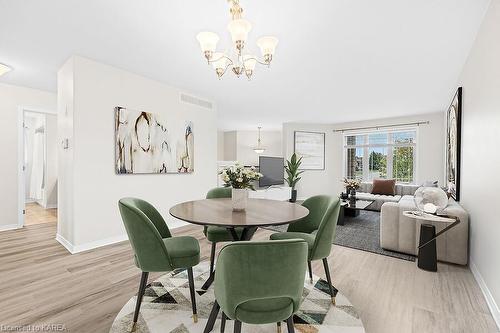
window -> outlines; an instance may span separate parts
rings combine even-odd
[[[408,183],[413,183],[415,179],[417,132],[416,128],[411,129],[378,131],[370,133],[356,134],[348,134],[344,136],[345,166],[345,177],[349,179],[359,179],[365,181],[370,181],[376,178],[394,178],[397,182]]]

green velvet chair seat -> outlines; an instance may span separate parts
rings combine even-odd
[[[307,241],[306,242],[308,246],[308,258],[312,257],[311,256],[311,252],[313,248],[315,240],[315,236],[316,235],[312,234],[297,232],[283,232],[281,233],[276,233],[271,235],[270,238],[272,240],[298,239],[303,239],[301,240]]]
[[[178,236],[176,237],[163,239],[166,248],[170,258],[173,268],[183,268],[190,267],[194,266],[198,264],[200,260],[200,249],[198,241],[195,238],[187,236]]]
[[[225,242],[234,241],[234,240],[231,233],[227,230],[227,228],[216,226],[210,226],[205,229],[205,235],[207,239],[211,242],[215,243],[220,242]],[[241,235],[243,231],[243,228],[234,228],[237,234],[241,239]]]
[[[293,303],[291,299],[287,297],[278,297],[280,298],[265,299],[253,300],[242,303],[236,309],[236,318],[241,321],[250,324],[259,324],[274,323],[277,318],[288,318],[294,313]]]

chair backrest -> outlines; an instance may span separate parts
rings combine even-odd
[[[314,260],[321,259],[328,257],[330,253],[332,245],[335,235],[336,229],[340,208],[340,199],[336,198],[330,197],[329,204],[324,214],[318,229],[316,233],[315,240],[313,247],[311,251],[310,260]]]
[[[297,232],[312,233],[313,231],[317,231],[324,217],[325,213],[328,209],[331,202],[331,197],[326,195],[319,195],[308,198],[301,205],[308,208],[309,212],[308,216],[299,221],[289,224],[287,231],[292,232]]]
[[[158,211],[150,204],[143,200],[135,198],[123,198],[119,200],[119,209],[125,228],[134,251],[136,264],[141,270],[146,272],[163,271],[169,271],[173,269],[163,239],[171,237],[168,227]]]
[[[232,198],[232,189],[229,187],[218,187],[212,189],[208,191],[206,195],[206,199],[228,198]],[[204,225],[204,233],[206,236],[208,227]]]
[[[230,187],[217,187],[219,188],[214,188],[208,191],[206,195],[206,199],[225,198],[231,198],[232,196],[232,191]]]
[[[289,298],[295,313],[299,308],[304,286],[304,282],[308,248],[303,240],[293,239],[289,240],[249,242],[233,242],[223,247],[219,254],[217,262],[217,269],[215,277],[215,293],[217,301],[226,315],[232,319],[236,319],[236,311],[239,305],[249,301],[282,298]]]

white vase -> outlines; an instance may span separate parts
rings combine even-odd
[[[232,205],[233,211],[245,211],[245,210],[247,206],[248,193],[247,189],[240,189],[232,188]]]

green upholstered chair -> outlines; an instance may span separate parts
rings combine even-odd
[[[337,221],[340,209],[340,200],[326,195],[319,195],[306,199],[302,205],[309,209],[309,215],[300,221],[290,224],[286,232],[272,234],[270,238],[274,240],[293,239],[297,238],[305,240],[308,245],[308,261],[309,275],[312,282],[312,270],[311,261],[322,259],[333,304],[335,304],[336,289],[333,287],[329,270],[327,257],[329,256],[335,235]]]
[[[216,248],[216,243],[220,242],[224,242],[235,241],[231,234],[227,229],[223,227],[213,226],[204,226],[204,233],[206,237],[211,243],[210,270],[210,275],[212,276],[214,271],[214,267]],[[232,198],[232,191],[230,187],[220,187],[209,190],[206,195],[206,199],[227,198]],[[242,228],[234,228],[240,238],[243,230]]]
[[[193,320],[197,323],[197,316],[193,272],[192,267],[198,264],[200,260],[200,249],[198,241],[194,238],[188,236],[172,237],[168,227],[161,215],[152,205],[143,200],[135,198],[124,198],[119,200],[119,210],[135,255],[134,257],[136,265],[142,272],[141,280],[133,320],[133,331],[135,329],[142,300],[147,283],[149,272],[167,272],[182,268],[187,270],[191,297],[193,316]]]
[[[292,239],[294,240],[249,242],[243,241],[230,243],[222,248],[219,254],[215,276],[215,302],[204,332],[210,332],[220,309],[222,313],[221,333],[224,331],[226,317],[235,321],[234,333],[240,333],[242,323],[255,324],[280,323],[286,320],[289,333],[294,332],[292,316],[298,311],[303,293],[307,255],[307,244],[301,239]]]

